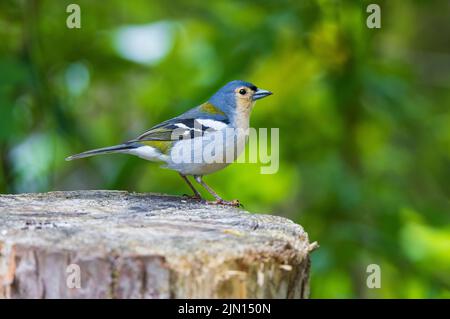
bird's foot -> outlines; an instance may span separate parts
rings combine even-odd
[[[187,198],[191,200],[200,201],[202,200],[202,197],[200,195],[196,194],[193,195],[183,194],[183,197]]]
[[[218,200],[212,202],[208,202],[209,204],[216,205],[224,205],[236,207],[239,207],[244,206],[238,201],[240,200],[234,199],[236,200],[227,201],[222,199],[218,199]]]

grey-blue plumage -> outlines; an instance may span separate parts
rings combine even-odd
[[[198,147],[217,146],[210,143],[216,143],[220,138],[210,140],[213,137],[220,136],[231,137],[230,142],[228,140],[218,149],[225,153],[232,148],[237,150],[235,158],[239,155],[245,145],[248,132],[250,114],[256,100],[260,99],[272,94],[268,90],[259,89],[251,83],[238,80],[228,83],[217,91],[208,101],[178,116],[163,122],[153,127],[136,138],[120,145],[91,150],[70,156],[65,160],[71,160],[103,154],[116,153],[124,153],[138,156],[147,160],[164,162],[167,168],[178,171],[194,192],[195,196],[199,198],[201,196],[185,176],[193,175],[197,181],[221,203],[226,204],[236,204],[236,202],[227,202],[222,199],[208,186],[202,180],[203,175],[210,174],[227,166],[229,162],[213,163],[206,161],[201,158],[193,162],[174,161],[174,154],[187,147],[191,147],[191,153],[195,154]]]

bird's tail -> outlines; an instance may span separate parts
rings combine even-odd
[[[133,149],[140,147],[142,145],[138,143],[125,143],[123,144],[101,148],[87,151],[67,157],[67,158],[64,160],[69,161],[76,159],[88,157],[97,155],[113,153],[126,153]]]

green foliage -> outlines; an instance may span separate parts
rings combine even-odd
[[[151,1],[147,0],[99,2],[80,0],[82,29],[67,29],[65,7],[73,1],[7,1],[0,2],[0,192],[22,192],[90,188],[103,188],[181,194],[190,191],[176,174],[139,159],[121,155],[95,158],[66,163],[63,157],[87,149],[110,145],[133,138],[151,126],[203,102],[220,86],[232,79],[248,80],[274,92],[273,96],[257,103],[253,113],[252,127],[280,127],[280,171],[274,175],[259,175],[259,164],[236,164],[205,179],[227,198],[239,197],[247,209],[284,215],[302,224],[321,246],[313,255],[312,297],[433,297],[450,297],[450,134],[449,5],[444,1],[379,1],[382,9],[382,29],[368,29],[365,23],[367,2],[353,1]],[[117,46],[117,28],[143,24],[156,24],[164,37],[151,44],[159,53],[145,64],[125,59]],[[366,266],[373,263],[380,264],[382,272],[382,288],[369,290],[366,285]]]

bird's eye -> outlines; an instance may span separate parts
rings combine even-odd
[[[244,95],[248,92],[244,89],[240,89],[239,92],[241,95]]]

